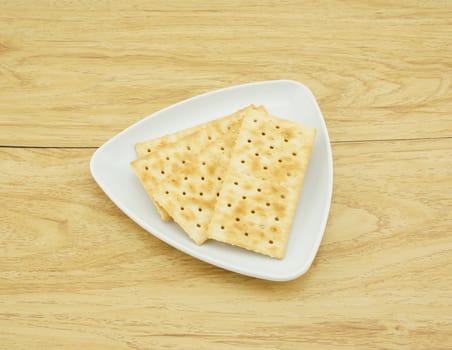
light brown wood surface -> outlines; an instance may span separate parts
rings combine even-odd
[[[109,1],[0,1],[0,272],[0,349],[452,349],[452,2],[328,1],[199,2]],[[332,140],[334,163],[334,194],[328,225],[317,257],[307,274],[291,282],[277,283],[249,278],[208,265],[167,246],[132,222],[104,195],[89,174],[89,160],[96,147],[132,123],[168,105],[203,92],[241,83],[271,79],[295,79],[308,85],[319,100]]]

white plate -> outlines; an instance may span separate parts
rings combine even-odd
[[[92,176],[108,196],[125,214],[150,233],[176,248],[194,257],[222,268],[253,277],[277,281],[286,281],[296,278],[308,270],[318,250],[325,229],[331,201],[333,172],[332,167],[332,156],[327,129],[319,108],[313,95],[307,87],[295,81],[280,80],[253,83],[226,88],[194,97],[166,108],[138,122],[120,133],[107,142],[94,153],[90,164]],[[199,247],[193,243],[177,224],[163,222],[128,163],[136,158],[134,147],[136,142],[154,138],[211,120],[231,113],[249,104],[264,105],[271,114],[317,128],[317,135],[292,227],[285,258],[281,260],[271,258],[239,248],[214,241],[209,241]]]

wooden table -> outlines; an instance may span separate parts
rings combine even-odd
[[[173,3],[130,0],[126,1],[0,1],[0,271],[0,349],[452,349],[452,1],[303,2],[299,1],[177,1]],[[325,116],[334,151],[334,194],[328,225],[317,258],[307,274],[289,283],[276,283],[249,278],[208,265],[182,253],[151,236],[120,212],[95,184],[89,172],[89,159],[97,147],[127,126],[168,105],[203,92],[246,82],[288,78],[303,82],[312,89]]]

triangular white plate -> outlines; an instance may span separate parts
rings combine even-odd
[[[327,221],[331,201],[333,181],[332,155],[327,128],[314,96],[308,88],[296,81],[278,80],[239,85],[203,94],[178,103],[153,114],[138,122],[115,136],[96,151],[92,157],[90,166],[92,175],[99,185],[108,196],[125,214],[150,233],[176,248],[192,256],[211,264],[249,276],[276,281],[286,281],[296,278],[306,272],[312,263],[319,247]],[[317,128],[317,135],[292,227],[285,258],[281,260],[271,258],[239,248],[213,241],[198,246],[174,223],[163,222],[130,166],[130,162],[136,158],[134,147],[135,143],[157,137],[227,115],[249,104],[264,105],[271,114]]]

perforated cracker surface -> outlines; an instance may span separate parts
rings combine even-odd
[[[223,118],[206,125],[199,130],[173,143],[160,147],[146,156],[135,161],[131,164],[144,186],[153,199],[167,211],[170,215],[196,243],[200,244],[204,242],[207,236],[207,227],[212,216],[232,149],[245,113],[247,109],[243,109],[229,118]]]
[[[315,129],[304,126],[297,123],[269,116],[263,107],[253,111],[244,118],[231,158],[208,231],[208,237],[281,259],[284,255],[304,175],[309,159],[315,136]]]
[[[233,120],[242,118],[244,114],[250,107],[245,108],[240,110],[222,118],[205,123],[199,125],[157,138],[137,143],[135,147],[138,158],[144,157],[156,152],[162,147],[170,144],[177,143],[184,138],[197,133],[204,128],[211,128],[209,127],[218,128],[223,132],[227,132],[231,122]],[[165,209],[157,202],[153,200],[155,206],[163,221],[170,221],[171,217]],[[192,147],[194,152],[199,151],[196,143]],[[152,191],[152,188],[147,188],[148,193]]]

